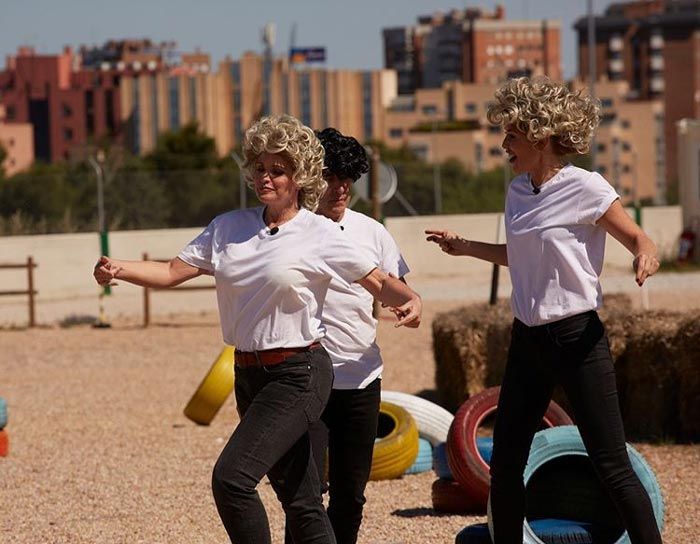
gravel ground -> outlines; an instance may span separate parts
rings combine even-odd
[[[210,491],[210,472],[215,459],[238,419],[231,398],[209,427],[195,426],[182,415],[183,408],[222,346],[215,314],[183,315],[145,331],[130,321],[114,322],[111,330],[97,330],[84,326],[67,329],[48,327],[31,330],[0,330],[0,395],[8,400],[10,455],[0,459],[0,542],[35,544],[91,543],[227,543]],[[451,543],[461,527],[485,518],[437,514],[431,509],[430,488],[435,477],[432,472],[384,482],[370,482],[360,544]],[[700,532],[700,503],[697,483],[700,464],[700,445],[636,445],[657,474],[666,502],[665,543],[695,543]],[[434,379],[430,323],[435,313],[457,307],[464,302],[427,300],[423,325],[419,330],[394,329],[389,320],[381,320],[379,335],[386,362],[384,388],[414,393],[433,389]],[[259,486],[269,513],[274,542],[282,543],[283,515],[268,483]],[[700,304],[700,294],[685,302]]]

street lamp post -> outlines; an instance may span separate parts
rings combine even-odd
[[[100,245],[100,253],[105,256],[109,256],[109,246],[108,233],[105,224],[104,199],[104,174],[102,166],[104,159],[104,153],[100,150],[95,158],[89,156],[88,161],[95,171],[97,184],[98,225]],[[104,295],[111,295],[111,289],[109,285],[104,286]]]
[[[434,192],[435,214],[442,214],[442,199],[441,176],[441,169],[439,161],[437,157],[436,149],[437,149],[436,141],[437,127],[437,121],[436,116],[438,115],[438,111],[436,110],[432,119],[432,149],[431,151],[433,163],[433,176]]]

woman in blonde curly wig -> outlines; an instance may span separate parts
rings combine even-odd
[[[205,273],[215,277],[223,341],[235,347],[235,394],[240,420],[213,469],[212,488],[218,512],[232,542],[239,544],[269,544],[271,540],[267,515],[255,487],[267,475],[287,515],[287,526],[295,543],[334,544],[336,540],[321,498],[319,477],[311,452],[308,428],[320,418],[334,381],[331,358],[319,342],[326,332],[321,321],[324,302],[332,278],[347,284],[356,282],[393,310],[400,325],[418,326],[421,314],[421,299],[403,282],[380,271],[360,247],[345,236],[335,223],[313,212],[326,185],[321,176],[324,159],[323,147],[314,133],[293,117],[283,116],[260,119],[247,131],[244,144],[247,177],[263,206],[231,211],[218,216],[170,262],[126,261],[102,257],[93,270],[96,281],[103,286],[117,279],[144,286],[162,288],[174,286]]]
[[[304,125],[297,119],[288,115],[263,118],[246,132],[243,148],[244,158],[244,169],[249,186],[254,189],[254,162],[265,153],[282,155],[289,160],[292,166],[292,176],[300,190],[299,197],[299,205],[311,211],[316,211],[320,198],[328,187],[322,176],[324,160],[324,151],[320,142],[312,130]]]
[[[514,315],[508,359],[499,399],[491,464],[490,513],[489,524],[494,544],[522,544],[525,501],[523,475],[532,441],[557,384],[562,385],[572,406],[581,436],[599,477],[615,505],[620,519],[611,518],[611,523],[627,530],[632,544],[660,544],[661,539],[649,498],[631,466],[627,453],[617,393],[614,368],[604,328],[596,312],[603,302],[599,278],[603,263],[606,235],[611,234],[632,253],[635,280],[640,287],[659,267],[655,245],[624,211],[617,193],[601,175],[566,163],[566,155],[587,153],[598,121],[598,105],[589,97],[545,78],[534,80],[521,78],[509,81],[498,90],[488,112],[488,119],[505,130],[503,145],[516,176],[507,190],[505,216],[506,244],[490,244],[473,241],[446,230],[427,230],[428,240],[437,243],[447,254],[470,256],[508,267],[512,284],[511,305]]]

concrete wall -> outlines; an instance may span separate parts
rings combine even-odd
[[[396,239],[411,269],[408,281],[427,299],[488,300],[493,266],[473,259],[451,257],[442,253],[436,245],[425,241],[424,230],[428,228],[450,229],[475,240],[496,242],[498,232],[501,242],[504,237],[501,214],[475,214],[387,218],[386,226]],[[92,271],[99,254],[99,242],[97,233],[0,237],[0,263],[24,262],[30,254],[38,265],[35,274],[35,285],[39,292],[37,299],[37,319],[39,323],[48,323],[70,316],[97,315],[99,287],[93,282]],[[148,252],[151,258],[170,258],[199,233],[201,228],[114,232],[110,234],[110,254],[125,259],[141,259],[142,252]],[[654,207],[643,210],[642,220],[646,230],[658,244],[662,254],[671,255],[681,228],[680,207]],[[217,309],[214,290],[181,293],[154,293],[152,299],[152,314],[206,312]],[[104,299],[106,312],[113,316],[124,315],[140,319],[143,289],[120,282],[113,290],[113,295]],[[25,323],[27,315],[27,297],[23,296],[0,297],[0,326]],[[616,241],[610,240],[607,248],[604,275],[629,277],[631,257]],[[0,290],[26,289],[26,270],[0,270]],[[507,271],[501,270],[499,296],[508,296],[510,291]],[[191,283],[212,284],[212,278],[202,277]]]

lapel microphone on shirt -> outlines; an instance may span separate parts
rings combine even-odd
[[[279,233],[279,228],[280,227],[276,226],[271,229],[270,228],[269,234],[271,235],[275,235],[278,231]]]
[[[535,186],[530,176],[528,174],[528,178],[532,187],[532,190],[533,194],[538,195],[541,191],[540,187]]]

